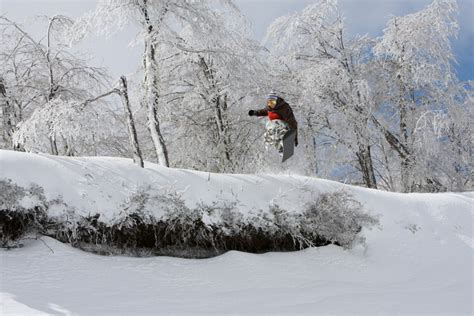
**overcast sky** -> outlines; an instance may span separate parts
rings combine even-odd
[[[414,12],[421,9],[431,2],[431,0],[339,0],[341,10],[346,18],[347,30],[352,34],[368,34],[374,36],[380,36],[391,14],[398,16]],[[132,73],[139,65],[140,61],[141,49],[129,47],[129,42],[134,38],[135,30],[129,29],[106,40],[102,38],[89,38],[85,43],[81,44],[81,49],[94,56],[94,62],[109,68],[115,76]],[[48,15],[61,14],[76,17],[94,8],[96,0],[0,0],[1,14],[17,22],[24,22],[32,15]],[[277,17],[299,11],[315,0],[235,0],[236,4],[241,8],[242,12],[250,21],[257,39],[262,39],[269,24]],[[474,80],[474,27],[474,0],[458,0],[460,11],[459,19],[460,31],[458,38],[453,41],[454,52],[458,61],[457,72],[461,80]]]

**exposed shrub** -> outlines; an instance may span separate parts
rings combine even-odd
[[[338,191],[331,193],[321,194],[315,202],[308,203],[302,215],[302,234],[312,240],[318,237],[349,249],[354,242],[365,242],[364,236],[357,235],[363,227],[369,227],[378,224],[378,219],[373,217],[364,211],[363,205],[355,199],[346,191]]]
[[[136,256],[151,255],[167,255],[198,258],[214,256],[229,250],[236,250],[257,253],[272,251],[292,251],[314,246],[321,246],[333,243],[347,248],[357,241],[364,241],[359,233],[364,226],[369,227],[379,222],[364,211],[363,206],[352,197],[349,193],[342,191],[320,195],[316,201],[307,204],[301,213],[288,212],[277,205],[270,205],[268,211],[259,210],[245,215],[237,209],[238,201],[216,202],[209,204],[201,203],[191,209],[176,191],[168,190],[152,194],[151,188],[145,188],[132,195],[122,204],[119,216],[111,223],[102,222],[99,214],[92,214],[88,216],[80,216],[60,200],[46,201],[42,190],[36,185],[26,190],[7,181],[2,181],[0,185],[9,193],[1,195],[3,200],[0,212],[0,230],[3,247],[6,241],[16,241],[29,231],[36,231],[85,250],[103,254],[118,254],[123,253]],[[47,209],[58,205],[62,206],[63,212],[55,212],[56,216],[48,216]]]
[[[41,231],[43,223],[46,222],[46,211],[47,207],[42,188],[36,185],[32,185],[27,189],[19,186],[11,182],[11,180],[0,180],[0,246],[4,248],[9,248],[18,246],[21,238],[30,233],[35,233]]]

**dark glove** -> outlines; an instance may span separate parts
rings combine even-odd
[[[256,114],[254,110],[250,110],[248,113],[249,116],[255,116]]]
[[[295,138],[295,147],[299,146],[298,145],[298,140],[299,139]]]

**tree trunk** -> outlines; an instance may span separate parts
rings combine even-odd
[[[231,143],[230,136],[228,131],[229,125],[226,119],[227,109],[227,95],[221,96],[221,92],[216,85],[216,79],[214,76],[214,69],[206,61],[203,56],[199,56],[199,63],[204,75],[206,78],[212,90],[215,94],[211,100],[213,107],[214,105],[215,121],[219,138],[218,142],[223,144],[223,158],[222,160],[226,161],[224,168],[232,166],[231,147]]]
[[[231,166],[232,162],[230,151],[230,141],[228,133],[228,125],[224,117],[224,113],[227,107],[226,102],[227,102],[225,96],[223,102],[219,96],[216,96],[214,101],[215,107],[215,115],[216,123],[218,128],[219,142],[223,144],[223,153],[225,161],[227,161],[226,165]]]
[[[71,145],[71,140],[67,138],[63,138],[64,148],[64,155],[66,156],[73,157],[75,155],[74,152],[74,147],[72,143]]]
[[[372,121],[375,125],[384,135],[385,139],[392,149],[394,149],[398,154],[400,158],[401,162],[401,174],[402,192],[410,192],[412,188],[409,182],[411,175],[411,171],[414,164],[414,159],[411,152],[406,144],[397,137],[385,127],[372,115],[371,117]],[[401,123],[401,127],[405,126],[405,123]]]
[[[402,192],[407,193],[412,191],[412,186],[411,182],[412,178],[412,173],[411,164],[408,159],[404,158],[401,158],[400,169],[401,182],[402,188]]]
[[[377,186],[371,155],[371,147],[369,146],[360,145],[358,153],[356,153],[359,163],[363,177],[364,181],[368,188],[377,188]]]
[[[152,139],[157,156],[159,164],[164,166],[169,167],[169,163],[168,154],[165,142],[160,129],[159,121],[157,115],[157,109],[158,97],[153,87],[149,87],[147,92],[148,96],[147,100],[148,118],[148,126]]]
[[[59,153],[56,140],[54,134],[53,136],[49,136],[49,139],[51,147],[51,151],[52,155],[54,155],[58,156],[59,154]]]
[[[49,92],[47,100],[49,102],[56,97],[56,91],[54,78],[53,69],[50,56],[51,51],[50,46],[51,48],[51,32],[53,24],[54,18],[49,20],[47,36],[47,40],[46,55],[45,55],[48,67],[49,73]],[[59,155],[59,153],[56,139],[56,135],[53,133],[49,138],[51,146],[51,151],[53,155]]]
[[[146,99],[148,114],[148,126],[152,139],[157,156],[159,164],[165,166],[169,167],[169,161],[167,148],[161,131],[159,121],[157,115],[157,110],[159,106],[159,83],[156,65],[156,47],[153,41],[154,30],[149,18],[147,1],[144,1],[142,10],[146,24],[146,30],[148,34],[145,40],[145,54],[144,59]],[[162,14],[166,14],[166,10],[165,12]]]
[[[12,120],[11,105],[8,100],[4,80],[1,76],[0,79],[0,104],[2,109],[3,125],[3,131],[2,136],[5,142],[9,144],[13,150],[15,147],[12,138],[14,130]]]
[[[408,149],[408,144],[409,138],[407,124],[408,126],[408,110],[402,95],[401,94],[399,102],[400,128],[400,133],[404,147]],[[412,180],[411,169],[411,165],[408,157],[401,157],[401,163],[400,167],[401,173],[401,179],[402,191],[406,193],[411,191],[411,184]]]
[[[311,116],[307,116],[306,119],[306,123],[308,127],[306,134],[303,130],[302,137],[309,138],[311,142],[306,142],[305,146],[308,153],[308,158],[310,162],[310,169],[309,167],[310,172],[307,174],[310,176],[318,175],[319,172],[317,156],[317,142],[316,137],[317,133],[314,129],[311,119]]]
[[[143,168],[144,164],[142,155],[141,151],[139,147],[138,138],[133,117],[130,105],[128,94],[127,81],[125,76],[121,76],[120,81],[121,79],[121,95],[127,116],[127,123],[129,131],[129,135],[130,143],[132,148],[133,156],[133,161],[138,165]]]

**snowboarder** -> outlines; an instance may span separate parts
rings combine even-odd
[[[281,154],[283,151],[283,138],[291,133],[289,132],[295,133],[294,138],[295,136],[294,146],[298,146],[297,133],[297,122],[292,109],[286,101],[275,93],[270,93],[267,97],[267,105],[264,109],[256,110],[250,110],[248,114],[251,116],[255,116],[259,117],[268,115],[269,121],[266,126],[265,141],[270,144],[276,147]]]

